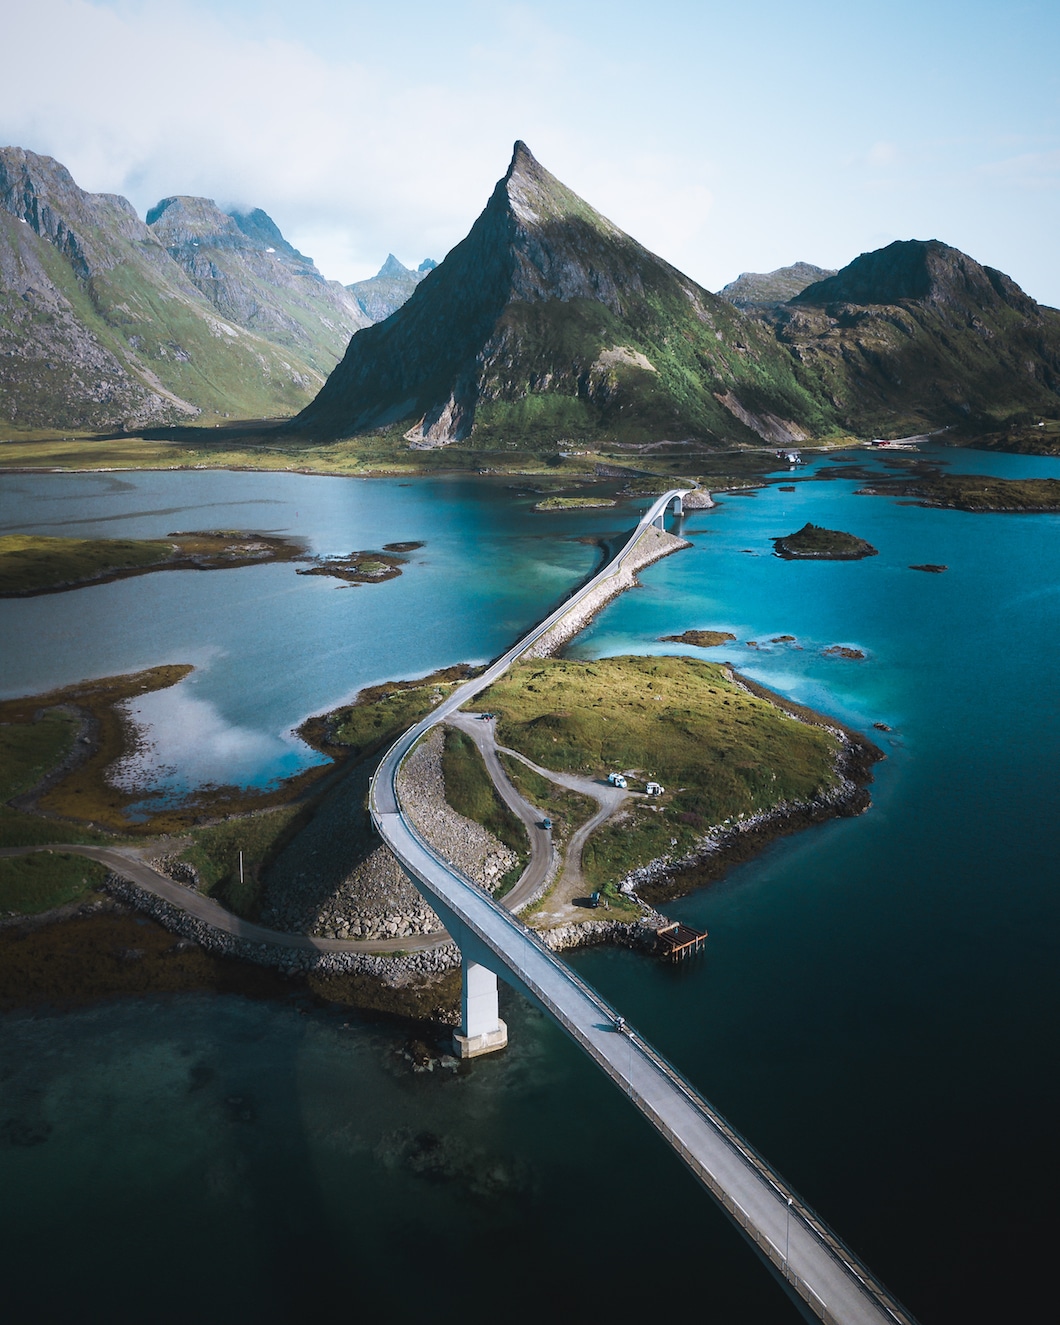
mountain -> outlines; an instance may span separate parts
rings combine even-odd
[[[823,269],[812,264],[800,261],[790,266],[781,268],[769,273],[745,272],[718,292],[719,296],[727,300],[739,308],[753,308],[783,303],[792,299],[809,285],[836,274],[835,269]]]
[[[988,427],[1032,415],[1060,416],[1060,311],[1039,305],[1006,275],[937,240],[909,240],[862,255],[834,275],[808,286],[786,305],[768,313],[779,339],[822,384],[846,425],[860,433],[888,435],[942,425]]]
[[[379,272],[373,277],[347,286],[346,290],[352,295],[360,309],[369,321],[376,322],[384,320],[406,302],[416,287],[438,263],[426,258],[418,269],[414,271],[404,266],[393,254],[389,254]]]
[[[358,333],[315,401],[289,426],[322,440],[382,429],[402,433],[416,447],[470,439],[472,445],[554,446],[559,439],[575,439],[791,441],[828,426],[831,414],[790,354],[777,343],[770,328],[705,290],[617,228],[545,170],[520,141],[508,169],[472,229],[390,318]]]
[[[196,288],[223,317],[294,354],[325,376],[343,355],[352,335],[372,321],[339,282],[326,281],[311,260],[292,248],[268,215],[262,210],[223,212],[210,199],[178,196],[163,199],[146,214],[147,226]]]
[[[259,417],[290,414],[310,400],[324,378],[300,357],[218,314],[124,197],[81,191],[61,163],[19,148],[0,148],[0,421],[20,427],[127,428],[231,415]]]

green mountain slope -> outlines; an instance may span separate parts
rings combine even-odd
[[[426,259],[415,272],[404,266],[393,254],[389,254],[379,272],[373,277],[350,285],[346,287],[368,320],[374,322],[385,320],[404,303],[427,274],[438,265],[432,259]]]
[[[290,426],[314,438],[336,438],[381,429],[403,432],[413,446],[430,447],[463,440],[475,445],[554,445],[557,440],[696,438],[706,441],[788,441],[821,431],[831,424],[831,409],[769,329],[702,288],[614,226],[540,166],[522,142],[517,144],[509,169],[469,233],[390,318],[358,334],[316,400]]]
[[[936,240],[898,242],[859,257],[835,275],[807,287],[788,304],[768,314],[780,340],[822,384],[846,425],[863,434],[897,435],[946,424],[979,431],[1034,415],[1060,418],[1060,311],[1036,304],[1009,277]]]
[[[18,148],[1,148],[0,153],[0,420],[19,427],[126,428],[220,416],[273,416],[293,413],[311,397],[323,378],[300,357],[218,315],[123,197],[83,192],[59,162]]]
[[[209,199],[179,196],[164,199],[147,213],[147,226],[201,294],[224,318],[293,353],[324,375],[340,360],[353,334],[373,321],[339,282],[326,281],[310,260],[292,247],[264,211],[224,213]]]

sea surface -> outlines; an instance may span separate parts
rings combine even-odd
[[[715,886],[668,906],[670,914],[710,930],[706,956],[673,970],[621,950],[584,951],[571,960],[750,1139],[926,1325],[1037,1319],[1037,1299],[1048,1299],[1057,1185],[1056,1082],[1060,709],[1060,516],[972,515],[857,494],[854,479],[815,480],[858,454],[819,460],[681,523],[694,547],[653,566],[574,643],[575,656],[684,651],[731,662],[758,681],[872,734],[883,751],[868,813],[784,839]],[[0,1239],[4,1300],[14,1320],[287,1322],[317,1315],[490,1320],[524,1297],[540,1313],[599,1317],[690,1308],[709,1321],[772,1325],[799,1319],[765,1269],[634,1110],[540,1012],[508,996],[509,1050],[460,1069],[417,1073],[402,1052],[408,1031],[389,1023],[264,1000],[200,995],[115,1001],[76,1011],[17,1012],[0,1017]],[[494,480],[376,480],[200,472],[0,477],[0,532],[152,537],[182,529],[239,528],[294,534],[323,555],[421,539],[400,579],[353,588],[282,565],[213,572],[164,572],[69,593],[0,602],[1,694],[21,694],[165,662],[192,662],[197,670],[173,690],[137,701],[149,748],[127,776],[161,780],[176,795],[207,780],[263,785],[315,760],[292,729],[372,683],[494,657],[600,562],[595,543],[632,526],[644,500],[604,510],[533,514],[534,495]],[[864,536],[880,553],[861,562],[783,562],[769,541],[809,521]],[[932,459],[966,472],[1060,477],[1060,461],[932,448]],[[733,631],[738,641],[706,652],[658,642],[660,636],[705,627]],[[822,656],[836,643],[863,651],[862,662]],[[909,570],[922,562],[948,565],[941,575]]]

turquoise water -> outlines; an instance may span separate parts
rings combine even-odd
[[[609,949],[577,955],[575,964],[725,1112],[926,1324],[1035,1319],[1031,1304],[1048,1289],[1046,1243],[1054,1190],[1057,880],[1059,519],[933,511],[853,494],[856,482],[836,480],[731,497],[684,522],[695,548],[655,565],[578,640],[579,655],[672,650],[657,637],[700,626],[733,630],[738,643],[705,653],[861,728],[886,722],[871,811],[779,842],[756,861],[668,910],[711,931],[706,958],[673,971]],[[658,1311],[665,1282],[696,1283],[695,1308],[710,1319],[780,1325],[796,1314],[711,1204],[622,1100],[547,1020],[510,997],[511,1049],[458,1075],[416,1074],[394,1052],[402,1033],[309,1010],[220,996],[121,1002],[74,1013],[0,1018],[0,1245],[13,1254],[5,1291],[57,1320],[76,1293],[79,1319],[297,1320],[316,1310],[491,1318],[521,1291],[547,1309],[600,1314]],[[168,660],[202,663],[192,688],[226,729],[281,744],[292,723],[366,683],[494,654],[594,564],[595,550],[569,537],[629,527],[633,509],[535,517],[526,498],[500,485],[462,482],[370,483],[255,474],[20,477],[0,516],[43,532],[244,526],[288,530],[331,552],[414,538],[427,542],[400,580],[350,591],[276,567],[208,574],[168,573],[1,607],[8,693]],[[857,563],[787,563],[770,556],[770,539],[810,520],[865,536],[880,555]],[[939,458],[961,470],[1058,476],[1057,461],[938,450]],[[274,747],[224,754],[214,756],[258,780],[284,766]],[[820,650],[839,642],[865,651],[862,663],[825,659]],[[942,576],[908,570],[923,561],[948,564]],[[194,781],[194,760],[171,776]]]

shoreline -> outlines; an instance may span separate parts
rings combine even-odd
[[[872,765],[884,756],[869,740],[824,716],[785,699],[730,671],[731,678],[746,690],[799,719],[828,729],[843,741],[835,761],[841,785],[807,803],[781,805],[730,828],[711,828],[689,854],[677,862],[665,857],[637,868],[623,882],[647,913],[633,922],[597,921],[558,928],[541,936],[558,951],[601,942],[644,947],[655,929],[646,925],[657,902],[682,896],[717,879],[735,864],[751,858],[776,838],[833,817],[858,814],[868,805]],[[213,959],[247,968],[272,969],[282,980],[325,981],[347,1005],[422,1019],[428,988],[436,989],[459,970],[459,953],[452,941],[384,953],[361,950],[323,951],[306,936],[291,934],[288,942],[254,942],[192,915],[113,871],[103,885],[108,895],[150,917],[171,934]],[[649,527],[642,548],[538,640],[525,656],[529,658],[553,655],[578,634],[606,604],[637,583],[637,571],[690,544],[674,535]],[[18,928],[65,930],[80,914],[26,917]],[[48,997],[38,988],[29,1001]]]

